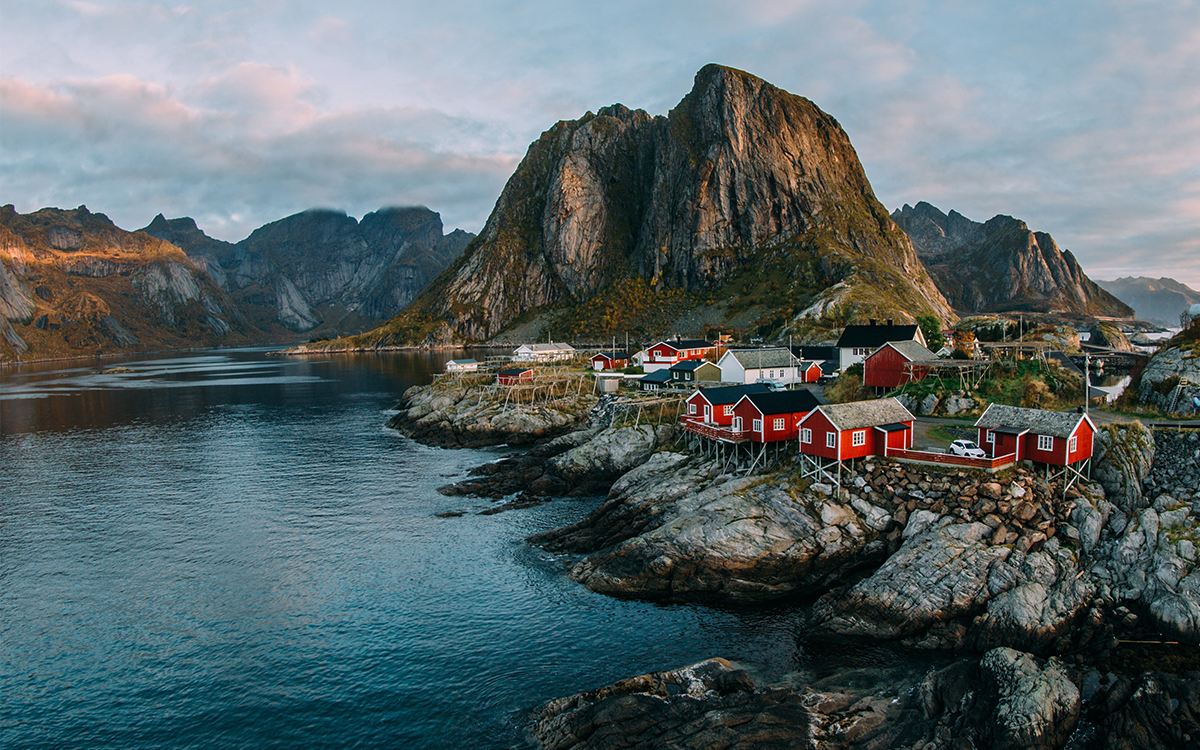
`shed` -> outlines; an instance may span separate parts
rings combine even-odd
[[[630,360],[629,356],[625,352],[613,351],[603,351],[595,354],[590,358],[592,368],[597,371],[616,370],[624,369],[629,366]]]
[[[450,360],[446,363],[445,372],[462,372],[477,371],[479,366],[479,361],[472,359],[458,359],[454,360]]]
[[[698,381],[717,382],[722,381],[722,371],[718,366],[705,360],[697,359],[690,359],[677,363],[669,368],[672,379],[676,384],[687,385]]]
[[[667,369],[661,369],[649,373],[638,379],[639,388],[644,391],[660,390],[668,386],[671,382],[671,372]]]
[[[497,385],[509,386],[533,381],[533,369],[524,367],[513,367],[502,370],[497,373]]]

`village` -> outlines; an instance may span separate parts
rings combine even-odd
[[[973,390],[995,370],[1028,361],[1066,381],[1084,374],[1067,355],[1042,341],[981,343],[948,330],[938,353],[930,350],[920,325],[873,321],[847,326],[836,342],[822,345],[741,346],[722,336],[716,341],[676,338],[661,340],[632,354],[613,348],[589,353],[557,341],[523,345],[506,355],[449,361],[444,378],[470,377],[506,407],[543,402],[586,390],[606,397],[631,416],[631,423],[677,424],[680,444],[694,453],[716,460],[726,471],[748,475],[788,460],[799,463],[803,479],[840,487],[857,464],[875,456],[913,464],[995,472],[1023,461],[1035,463],[1047,482],[1061,479],[1062,493],[1089,474],[1096,426],[1083,399],[1072,409],[1035,408],[999,403],[977,403],[968,438],[960,418],[950,433],[913,413],[920,410],[903,387],[929,381],[964,392]],[[825,388],[847,375],[859,380],[851,400],[826,398]],[[1089,401],[1102,402],[1107,394],[1094,390]],[[970,356],[951,356],[956,348]]]

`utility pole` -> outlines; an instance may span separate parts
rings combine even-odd
[[[1085,416],[1089,412],[1090,396],[1090,353],[1085,350],[1085,391],[1084,412]]]

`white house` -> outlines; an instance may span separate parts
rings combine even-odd
[[[533,361],[542,362],[567,360],[572,358],[575,354],[575,349],[567,343],[539,343],[519,346],[514,352],[512,360],[523,362]]]
[[[454,372],[464,372],[477,371],[479,366],[478,360],[470,359],[462,359],[460,360],[451,360],[446,363],[445,370],[447,373]]]
[[[843,371],[855,364],[863,362],[867,356],[886,343],[913,340],[926,347],[926,339],[917,324],[895,325],[889,319],[886,324],[880,325],[873,318],[868,325],[850,325],[846,327],[836,345],[839,351],[839,369]]]
[[[790,384],[803,381],[803,374],[800,369],[801,362],[786,346],[781,348],[761,349],[728,350],[717,363],[721,370],[721,381],[729,383],[749,384],[756,382],[759,378]]]

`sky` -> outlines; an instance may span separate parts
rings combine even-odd
[[[890,210],[923,200],[981,222],[999,213],[1017,217],[1073,252],[1090,277],[1169,276],[1200,290],[1200,1],[850,0],[702,0],[553,2],[240,0],[165,4],[125,1],[0,0],[0,200],[21,212],[85,204],[127,230],[146,226],[156,214],[191,217],[211,236],[236,242],[261,225],[312,207],[338,208],[355,217],[388,205],[425,205],[440,213],[446,227],[478,232],[530,142],[555,123],[616,102],[664,115],[690,90],[695,72],[709,61],[740,68],[811,100],[838,120],[851,138],[879,200]]]

